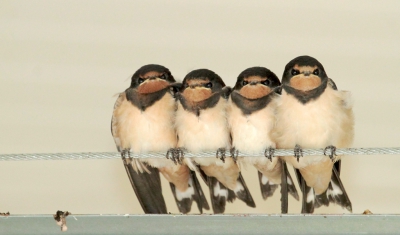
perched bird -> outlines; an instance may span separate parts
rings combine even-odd
[[[175,80],[170,71],[162,65],[150,64],[142,67],[133,74],[130,87],[120,94],[115,104],[112,117],[111,130],[118,150],[121,154],[127,173],[138,199],[145,213],[168,213],[162,193],[159,172],[161,172],[169,182],[180,212],[185,213],[190,212],[192,201],[196,201],[199,211],[202,212],[202,208],[210,209],[194,172],[184,165],[179,165],[168,159],[134,159],[130,157],[130,151],[136,154],[152,152],[167,152],[176,147],[177,139],[174,123],[176,104],[173,89]]]
[[[227,99],[231,90],[215,72],[207,69],[199,69],[193,71],[186,75],[182,83],[182,87],[177,94],[178,103],[178,107],[176,115],[176,127],[178,138],[178,147],[192,153],[196,153],[204,151],[217,151],[217,156],[221,154],[221,159],[213,158],[186,158],[185,160],[188,166],[192,169],[197,169],[201,171],[210,189],[210,196],[214,213],[223,213],[225,209],[226,201],[232,202],[236,197],[243,201],[250,207],[256,207],[253,199],[241,175],[239,167],[232,158],[224,158],[225,151],[230,149],[230,137],[227,119],[227,108],[228,104]]]
[[[330,202],[338,204],[351,212],[352,208],[350,200],[339,178],[340,166],[340,157],[335,155],[335,147],[344,148],[350,146],[353,140],[354,130],[354,122],[350,92],[338,91],[334,81],[328,77],[322,64],[314,58],[309,56],[300,56],[290,61],[285,68],[282,79],[282,94],[277,107],[277,122],[274,131],[274,137],[278,148],[295,148],[295,158],[291,156],[283,157],[285,161],[291,163],[297,170],[296,171],[303,194],[303,202],[302,213],[312,213],[314,209],[324,205],[328,206]],[[330,156],[308,156],[300,158],[302,154],[301,148],[323,148],[330,151]]]
[[[257,155],[261,152],[266,152],[266,157],[250,157],[240,158],[241,163],[252,165],[258,170],[259,179],[262,196],[264,200],[272,196],[274,192],[282,182],[282,176],[284,176],[288,191],[294,198],[299,199],[296,188],[284,162],[280,158],[269,155],[269,151],[275,148],[275,144],[271,137],[272,131],[275,124],[275,117],[276,101],[279,97],[281,83],[276,75],[265,67],[251,67],[240,73],[229,100],[228,119],[232,141],[232,146],[235,151],[249,155],[253,154]],[[287,203],[287,194],[283,193],[282,203]],[[287,214],[287,205],[282,205],[282,212]]]

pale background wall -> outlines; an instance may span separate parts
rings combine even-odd
[[[355,102],[356,132],[354,147],[399,147],[400,126],[398,120],[400,113],[400,101],[399,97],[400,27],[400,1],[218,1],[44,1],[2,1],[0,8],[0,153],[31,153],[116,151],[110,132],[110,119],[116,94],[129,86],[129,78],[138,67],[150,63],[158,63],[169,67],[177,79],[182,79],[186,73],[195,68],[209,68],[217,72],[232,87],[239,72],[250,66],[266,66],[280,76],[286,63],[294,57],[305,54],[313,56],[321,61],[330,77],[334,79],[340,89],[352,91]],[[9,211],[14,214],[27,213],[54,213],[57,209],[68,210],[74,213],[142,213],[120,160],[106,160],[0,162],[0,212]],[[351,156],[343,160],[342,179],[352,200],[355,214],[369,208],[373,213],[400,213],[400,205],[398,201],[400,156]],[[248,208],[240,201],[228,206],[228,213],[279,213],[279,195],[264,202],[261,198],[255,170],[249,169],[243,173],[257,204],[257,209]],[[178,212],[168,186],[164,180],[164,193],[170,212]],[[316,213],[346,213],[339,206],[318,209]],[[300,203],[290,200],[290,213],[300,212]]]

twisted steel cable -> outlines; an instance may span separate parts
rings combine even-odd
[[[45,153],[11,154],[0,154],[0,161],[13,161],[48,160],[72,160],[95,159],[112,159],[121,158],[121,154],[117,152],[85,152],[83,153]],[[388,154],[393,155],[400,154],[400,146],[395,148],[350,148],[336,149],[336,155],[375,155]],[[131,158],[166,158],[166,153],[162,152],[154,152],[139,154],[131,153]],[[185,152],[184,153],[184,157],[216,157],[216,151],[208,151],[196,153]],[[292,149],[274,149],[274,156],[294,156],[294,150]],[[324,149],[303,149],[303,156],[307,156],[324,155]],[[238,152],[234,154],[240,157],[264,157],[265,153],[263,152],[252,154],[242,152]],[[226,156],[231,156],[230,151],[226,151]]]

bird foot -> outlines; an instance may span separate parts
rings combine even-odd
[[[272,163],[272,159],[274,156],[275,149],[271,147],[270,147],[266,149],[265,148],[264,156],[270,160]]]
[[[235,163],[236,163],[238,158],[239,152],[239,150],[238,150],[234,147],[230,149],[230,152],[231,156]]]
[[[332,162],[335,160],[335,156],[337,156],[336,153],[336,147],[331,145],[329,146],[327,146],[324,150],[324,155],[327,156],[327,151],[330,150],[329,158],[333,161]]]
[[[219,158],[224,164],[225,162],[226,154],[225,156],[226,149],[224,148],[219,148],[216,153],[216,158]]]
[[[166,154],[166,158],[172,160],[175,164],[175,165],[179,164],[182,165],[184,157],[184,149],[182,148],[172,148],[168,150]]]
[[[299,162],[300,157],[303,157],[303,152],[302,148],[298,145],[296,144],[295,148],[294,149],[294,155],[297,159],[297,162]]]
[[[125,165],[127,165],[131,163],[133,159],[131,158],[130,153],[130,149],[125,149],[121,151],[121,157]]]

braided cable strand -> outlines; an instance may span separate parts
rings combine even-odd
[[[95,159],[111,159],[122,158],[119,152],[87,152],[85,153],[56,153],[28,154],[0,154],[0,161],[17,161],[40,160],[72,160]],[[336,149],[336,155],[379,155],[386,154],[395,155],[400,154],[400,147],[395,148],[350,148]],[[149,152],[151,153],[139,154],[131,153],[131,158],[166,158],[166,153],[160,152]],[[216,151],[208,151],[204,152],[196,153],[185,152],[184,157],[216,157]],[[324,155],[324,149],[303,149],[303,156],[309,156]],[[276,149],[273,156],[294,156],[294,149]],[[238,157],[264,157],[264,151],[257,154],[250,154],[239,152]],[[226,156],[231,156],[230,152],[226,150]]]

